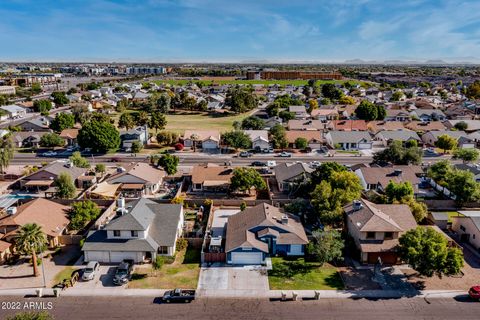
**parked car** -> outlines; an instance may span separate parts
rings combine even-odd
[[[268,165],[267,164],[266,162],[258,161],[254,161],[251,163],[251,167],[252,166],[264,167]]]
[[[480,285],[476,285],[471,287],[468,292],[470,298],[480,301]]]
[[[89,261],[82,275],[82,280],[85,281],[93,280],[95,278],[96,272],[99,268],[100,266],[99,262],[95,261]]]
[[[133,270],[133,265],[134,261],[132,260],[124,260],[117,268],[113,279],[113,283],[116,285],[122,285],[127,283],[131,278],[131,277]]]
[[[265,148],[261,151],[264,153],[273,153],[274,151],[274,149],[270,147],[271,148]]]
[[[53,151],[48,151],[41,154],[41,156],[45,157],[49,157],[56,156],[57,154],[57,152]]]
[[[320,167],[321,163],[318,161],[312,161],[311,163],[310,161],[309,167],[314,169]]]
[[[252,155],[250,152],[242,151],[244,152],[240,152],[239,155],[241,157],[245,157],[243,158],[249,157],[253,156]]]
[[[165,292],[163,296],[163,301],[168,302],[166,303],[175,302],[190,302],[195,299],[195,290],[173,289],[175,290],[170,290]]]
[[[290,157],[292,156],[291,153],[287,152],[283,151],[285,152],[282,152],[277,156],[282,157]]]
[[[277,165],[276,162],[277,161],[271,160],[269,161],[267,161],[267,166],[270,167],[275,167]]]
[[[261,174],[271,174],[274,172],[271,169],[267,168],[262,168],[258,169],[258,172]]]

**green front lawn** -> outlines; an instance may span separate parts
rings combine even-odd
[[[151,266],[141,266],[136,268],[131,280],[128,285],[128,288],[155,289],[171,289],[175,288],[190,289],[195,289],[197,286],[200,269],[200,250],[189,247],[187,249],[177,252],[174,263],[169,264],[165,263],[160,270],[154,271]]]
[[[273,270],[269,270],[268,274],[270,289],[275,290],[339,290],[344,289],[344,284],[336,268],[329,264],[325,264],[322,266],[316,262],[305,262],[303,258],[300,258],[293,260],[281,258],[272,258],[272,262]]]
[[[53,285],[63,282],[63,280],[67,279],[71,279],[73,273],[78,269],[70,266],[68,266],[61,271],[56,274],[53,280]]]

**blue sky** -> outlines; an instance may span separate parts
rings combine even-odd
[[[443,0],[239,0],[12,0],[0,0],[0,60],[123,61],[226,61],[261,61],[284,62],[295,61],[334,62],[357,58],[366,60],[411,59],[419,60],[438,59],[463,61],[480,57],[480,1]]]

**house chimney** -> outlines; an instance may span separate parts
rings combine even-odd
[[[283,215],[281,219],[281,223],[287,225],[289,220],[288,216],[287,215]]]
[[[362,202],[358,200],[354,200],[353,203],[353,210],[356,211],[357,211],[363,208],[363,206]]]
[[[400,169],[395,169],[394,171],[394,175],[397,176],[403,175],[402,174],[403,171]]]

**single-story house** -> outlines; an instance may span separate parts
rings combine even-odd
[[[13,132],[12,137],[12,139],[16,147],[20,148],[29,147],[38,148],[40,145],[40,141],[42,136],[48,133],[49,132],[43,131],[44,132],[26,131],[21,131],[17,132]]]
[[[292,192],[297,187],[301,184],[307,181],[314,169],[310,168],[307,164],[303,163],[281,163],[274,167],[274,171],[277,184],[279,191],[286,192]]]
[[[95,179],[87,181],[82,181],[80,178],[85,175],[87,169],[73,166],[70,162],[60,161],[55,161],[48,165],[39,169],[39,170],[23,178],[19,181],[20,189],[37,190],[46,190],[54,185],[54,181],[60,173],[64,172],[70,175],[72,179],[78,188],[85,188],[90,186],[95,183]]]
[[[68,215],[71,208],[53,201],[42,198],[37,198],[12,209],[12,213],[5,216],[0,220],[0,238],[8,242],[14,242],[14,239],[17,232],[22,226],[28,223],[35,223],[40,226],[44,234],[46,235],[49,247],[54,247],[59,245],[59,241],[58,237],[65,233],[70,222]]]
[[[458,148],[475,148],[475,143],[468,135],[468,134],[463,131],[454,131],[443,130],[439,131],[429,131],[422,135],[422,139],[424,143],[434,147],[437,140],[439,136],[446,135],[450,136],[458,141]]]
[[[301,105],[297,106],[289,106],[287,110],[295,115],[295,119],[306,119],[310,116],[309,115],[306,110],[306,108],[304,105]]]
[[[451,216],[452,222],[452,230],[459,234],[461,242],[467,242],[476,249],[479,254],[480,252],[480,216]]]
[[[339,118],[339,114],[337,110],[335,109],[331,109],[319,108],[311,111],[311,117],[316,120],[319,120],[325,123],[329,121],[338,119]]]
[[[133,163],[125,167],[119,168],[118,173],[110,177],[106,180],[110,185],[121,184],[120,190],[125,197],[129,196],[138,197],[155,194],[160,188],[163,182],[163,179],[166,175],[165,171],[155,168],[149,164],[142,162]]]
[[[373,134],[376,134],[381,131],[389,131],[400,130],[404,130],[404,123],[399,121],[371,121],[367,123],[367,127],[369,131]]]
[[[219,130],[185,130],[183,138],[183,142],[185,147],[189,148],[193,148],[194,142],[198,148],[199,145],[204,151],[213,150],[218,150],[221,138]]]
[[[157,255],[171,256],[175,255],[177,239],[183,234],[184,215],[182,204],[160,204],[145,198],[141,198],[125,207],[121,207],[117,209],[120,214],[108,223],[102,229],[89,232],[82,249],[86,261],[98,261],[104,263],[117,263],[130,258],[136,263],[154,261]]]
[[[246,130],[243,132],[249,136],[252,143],[252,148],[261,151],[259,150],[268,149],[270,146],[268,136],[268,131],[266,130]]]
[[[296,148],[295,141],[299,138],[303,138],[307,140],[308,146],[309,148],[314,149],[318,149],[323,145],[324,141],[321,131],[304,131],[294,130],[290,130],[285,132],[287,141],[288,141],[290,147]]]
[[[473,174],[476,181],[479,182],[480,182],[480,167],[477,165],[469,163],[457,163],[459,164],[454,164],[454,166],[456,169],[469,171]]]
[[[423,122],[436,121],[442,121],[446,120],[446,116],[445,115],[441,110],[435,109],[416,109],[410,112],[410,113],[413,118],[416,118]]]
[[[79,129],[77,128],[68,128],[70,129],[65,129],[60,133],[60,137],[64,139],[66,142],[68,146],[78,146],[77,139],[79,133]]]
[[[199,165],[193,166],[190,174],[191,176],[191,185],[192,183],[191,192],[202,192],[225,193],[227,192],[230,186],[230,180],[233,175],[233,168],[228,166],[219,166],[215,164],[210,163],[205,165]]]
[[[419,121],[409,121],[411,122],[405,123],[405,128],[420,133],[424,133],[430,131],[445,130],[445,126],[442,122],[438,121],[425,122]]]
[[[305,252],[305,246],[309,242],[299,218],[283,211],[279,208],[263,203],[254,207],[248,208],[234,215],[228,217],[226,234],[225,251],[227,254],[227,263],[237,265],[264,264],[266,256],[273,255],[296,256],[303,256]]]
[[[25,116],[27,112],[26,113],[26,109],[20,106],[14,105],[4,105],[6,106],[1,106],[0,108],[5,114],[5,116],[0,117],[0,120],[12,119],[15,118],[21,118]]]
[[[459,123],[464,123],[468,126],[467,127],[464,131],[468,133],[471,133],[480,130],[480,120],[448,120],[444,122],[444,123],[447,128],[448,129],[452,129]]]
[[[384,120],[388,122],[392,121],[405,122],[411,120],[411,115],[408,111],[400,109],[387,109],[386,111],[386,115]]]
[[[364,199],[354,201],[354,202],[344,207],[347,225],[347,230],[349,234],[353,239],[357,248],[360,252],[360,261],[363,263],[373,264],[377,263],[379,259],[384,263],[389,264],[395,264],[399,262],[399,258],[396,249],[399,243],[398,239],[406,232],[418,226],[408,205],[404,204],[375,204]]]
[[[330,131],[325,135],[325,139],[328,145],[333,148],[339,147],[339,149],[348,150],[357,150],[372,149],[372,139],[370,135],[367,131]]]
[[[325,128],[325,123],[324,123],[320,120],[289,120],[288,123],[288,130],[311,131],[323,131]]]
[[[368,130],[366,121],[364,120],[333,120],[327,123],[327,127],[329,130],[336,131],[366,131]]]
[[[374,137],[374,140],[381,141],[383,145],[383,146],[387,146],[394,141],[400,141],[404,144],[410,141],[416,141],[417,143],[421,143],[421,140],[422,141],[418,135],[415,131],[407,130],[395,130],[393,131],[381,131],[377,133]]]
[[[43,116],[39,117],[38,117],[27,120],[17,125],[22,131],[52,131],[49,127],[52,119],[50,117]]]
[[[359,178],[364,190],[375,190],[381,192],[383,192],[391,180],[396,183],[409,181],[414,189],[414,193],[418,193],[418,187],[421,182],[421,177],[424,173],[420,166],[414,166],[398,165],[400,166],[384,167],[362,167],[356,170],[355,173]]]

